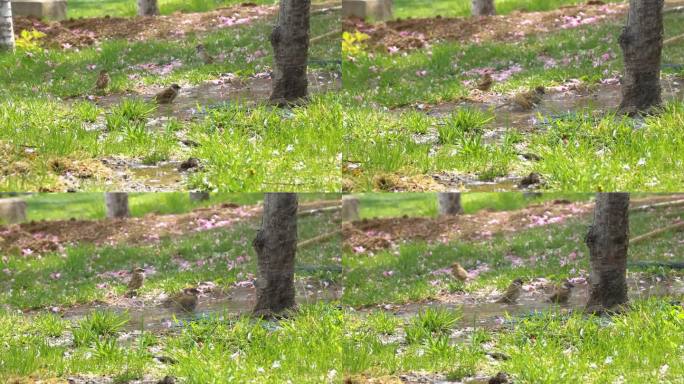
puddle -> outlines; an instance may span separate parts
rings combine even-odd
[[[244,80],[235,79],[228,76],[223,76],[217,80],[209,81],[197,86],[189,87],[183,87],[175,101],[168,105],[159,105],[155,112],[155,117],[175,117],[181,119],[188,119],[206,114],[207,110],[223,107],[232,103],[251,105],[260,102],[267,102],[271,92],[271,85],[272,81],[270,77],[254,77]],[[308,75],[309,85],[309,94],[318,94],[341,89],[341,80],[338,72],[322,72],[310,71]],[[101,97],[97,100],[97,104],[102,107],[110,108],[120,103],[123,99],[139,97],[150,101],[162,88],[146,89],[144,94],[114,94]]]
[[[427,308],[437,308],[460,309],[463,315],[458,324],[458,328],[475,328],[498,329],[506,325],[514,323],[522,318],[531,317],[543,311],[556,311],[560,313],[568,313],[572,311],[583,311],[589,296],[589,285],[585,283],[576,285],[567,304],[559,305],[546,302],[546,298],[550,293],[550,289],[524,292],[516,304],[509,305],[491,302],[473,302],[473,298],[467,299],[459,298],[461,302],[455,303],[436,302],[420,303],[412,303],[400,306],[392,311],[400,318],[406,320],[416,315]],[[629,300],[652,297],[675,296],[684,295],[684,282],[680,278],[668,279],[653,277],[646,278],[628,278]],[[456,333],[454,339],[458,340],[464,338],[463,334]],[[492,295],[488,300],[495,300],[498,296]],[[364,309],[362,313],[369,311]]]
[[[551,88],[538,106],[529,111],[523,111],[514,106],[508,105],[506,96],[486,94],[482,96],[483,102],[468,101],[445,103],[432,106],[421,105],[409,109],[421,111],[427,115],[440,120],[446,119],[455,111],[462,108],[476,108],[494,115],[494,119],[484,127],[483,141],[491,146],[501,142],[507,132],[513,130],[520,133],[537,133],[548,128],[549,124],[555,121],[574,117],[575,114],[590,113],[596,116],[616,110],[621,100],[620,84],[607,84],[598,86],[596,90],[587,90],[580,82],[570,82],[565,85]],[[472,176],[449,172],[442,172],[432,176],[436,182],[448,190],[479,192],[497,192],[517,190],[521,177],[513,174],[490,181],[482,181]],[[672,77],[661,80],[664,101],[684,101],[684,80]],[[430,153],[434,154],[440,146],[437,128],[433,126],[424,134],[413,134],[413,141],[418,144],[427,144],[432,146]],[[515,147],[521,160],[532,162],[539,159],[535,154],[526,152],[524,147]],[[393,111],[398,114],[409,110],[404,107]]]
[[[176,161],[158,164],[154,166],[147,166],[143,165],[130,167],[129,171],[132,175],[132,181],[125,183],[129,186],[137,183],[146,190],[159,191],[177,191],[183,189],[183,177],[178,168],[181,162]]]
[[[164,306],[161,300],[150,302],[134,299],[135,306],[128,308],[116,307],[105,303],[69,309],[64,313],[63,318],[74,322],[96,310],[107,310],[119,313],[128,312],[130,320],[124,328],[129,331],[139,330],[154,331],[164,331],[177,326],[175,319],[186,321],[217,316],[221,317],[246,313],[251,311],[256,302],[256,289],[252,287],[232,287],[225,293],[217,291],[201,295],[197,307],[193,313],[187,313]],[[327,302],[337,300],[340,295],[340,287],[327,283],[316,286],[300,281],[295,283],[296,295],[296,303],[301,304],[309,304],[321,301]]]
[[[433,179],[448,190],[457,190],[463,192],[504,192],[518,189],[518,185],[523,178],[511,176],[496,178],[492,181],[481,181],[474,177],[470,177],[448,172],[441,173],[432,175]]]
[[[607,112],[616,110],[621,100],[621,89],[619,84],[611,84],[599,85],[597,89],[592,91],[582,89],[583,84],[570,82],[566,85],[552,88],[543,98],[542,102],[535,108],[529,111],[522,111],[506,104],[508,99],[499,96],[488,99],[482,103],[471,102],[447,103],[427,107],[427,115],[439,118],[445,118],[459,108],[479,108],[485,111],[494,109],[494,120],[485,126],[485,139],[491,142],[501,138],[503,134],[513,128],[522,132],[533,132],[546,125],[551,121],[561,119],[583,111]],[[684,79],[668,78],[661,80],[664,101],[684,101]]]
[[[110,184],[114,185],[117,190],[122,190],[140,192],[161,192],[180,191],[185,189],[184,184],[184,173],[179,171],[178,167],[183,162],[179,161],[167,161],[158,163],[154,165],[148,165],[122,158],[105,158],[101,160],[104,165],[112,169],[114,175]]]

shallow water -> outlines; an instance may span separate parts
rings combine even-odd
[[[427,114],[434,117],[443,118],[460,108],[468,107],[473,108],[479,108],[485,111],[491,111],[494,115],[494,120],[485,126],[485,138],[490,142],[500,138],[505,133],[513,128],[521,132],[531,132],[541,128],[550,121],[565,117],[581,111],[602,112],[615,111],[620,104],[621,96],[621,89],[619,84],[611,84],[607,85],[600,85],[597,89],[590,91],[581,91],[571,90],[556,92],[548,92],[538,106],[529,111],[524,111],[508,105],[500,107],[506,103],[506,99],[502,97],[483,103],[464,102],[454,103],[445,103],[431,107]],[[684,101],[684,79],[662,79],[663,101]]]
[[[506,104],[506,98],[502,96],[480,103],[472,102],[444,103],[428,107],[425,114],[443,120],[459,108],[476,108],[493,113],[494,119],[485,126],[484,142],[495,145],[500,142],[507,132],[515,131],[523,134],[536,132],[547,129],[548,125],[553,121],[569,117],[576,113],[587,113],[599,115],[617,110],[621,99],[621,89],[619,84],[599,85],[595,90],[571,90],[548,92],[541,103],[530,111],[524,111]],[[484,182],[468,175],[448,172],[431,175],[440,184],[449,189],[477,192],[498,192],[516,190],[522,177],[511,175]],[[684,101],[684,80],[670,78],[661,80],[664,101]],[[414,143],[433,145],[433,152],[439,147],[439,136],[435,127],[431,127],[425,134],[413,134]],[[519,157],[528,156],[523,149],[519,153]],[[399,114],[406,109],[396,110]],[[535,161],[528,157],[528,161]]]
[[[256,302],[256,289],[252,287],[233,287],[225,294],[218,292],[203,295],[199,297],[198,305],[194,312],[188,313],[163,305],[161,301],[147,302],[136,300],[133,306],[126,308],[102,304],[91,305],[67,310],[63,316],[67,320],[76,321],[97,310],[105,310],[120,313],[127,312],[131,319],[124,328],[129,331],[137,330],[156,331],[163,331],[180,325],[185,321],[218,316],[222,318],[250,312]],[[339,287],[332,285],[324,285],[316,287],[299,282],[296,285],[296,303],[301,304],[307,304],[322,301],[327,302],[339,299]],[[175,320],[181,320],[180,324]]]
[[[502,304],[493,302],[497,297],[493,297],[486,302],[442,303],[438,302],[418,303],[412,303],[400,306],[397,310],[393,311],[395,315],[403,319],[411,318],[427,308],[437,308],[460,309],[463,315],[457,326],[461,328],[476,327],[490,329],[496,329],[518,317],[532,316],[536,313],[544,311],[557,311],[561,313],[567,313],[576,310],[583,310],[589,295],[589,284],[576,285],[567,304],[562,305],[545,302],[548,293],[536,292],[524,292],[516,304]],[[669,296],[678,297],[684,295],[684,282],[680,279],[669,279],[654,277],[646,279],[628,279],[629,295],[630,300],[644,298]],[[504,320],[509,316],[514,318],[511,320]]]
[[[183,175],[177,168],[181,162],[177,161],[172,161],[150,166],[144,165],[133,165],[127,169],[133,177],[128,184],[140,183],[144,185],[146,190],[163,191],[176,191],[184,189],[182,185],[183,179]]]
[[[264,103],[268,101],[271,91],[272,80],[267,77],[259,77],[242,80],[233,80],[225,76],[215,81],[211,81],[195,86],[182,88],[178,96],[171,105],[159,105],[155,112],[155,117],[174,117],[182,119],[186,119],[205,114],[208,110],[232,104],[252,105],[258,102]],[[310,71],[308,75],[309,87],[309,94],[317,94],[340,89],[341,81],[339,74],[334,72],[320,72]],[[146,89],[143,94],[115,94],[104,96],[97,101],[98,105],[109,108],[119,104],[123,99],[140,98],[147,100],[152,100],[155,94],[163,88]]]

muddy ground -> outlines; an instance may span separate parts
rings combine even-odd
[[[485,240],[497,234],[513,233],[535,227],[561,223],[574,218],[586,216],[593,211],[594,206],[593,202],[571,202],[567,200],[556,200],[531,206],[518,210],[497,212],[485,209],[474,214],[468,214],[433,218],[423,217],[378,218],[362,220],[343,224],[344,247],[358,253],[374,252],[394,247],[402,242],[415,241],[441,242],[445,243],[456,239],[465,240]],[[684,195],[663,195],[654,197],[634,199],[630,202],[633,208],[658,202],[680,200]]]
[[[122,18],[105,16],[100,18],[71,19],[63,21],[45,21],[29,17],[14,17],[14,26],[17,36],[23,30],[37,30],[47,35],[42,40],[47,46],[67,48],[93,45],[101,40],[118,38],[134,41],[142,41],[154,39],[170,40],[175,39],[183,39],[187,33],[205,33],[215,30],[250,23],[255,20],[275,15],[277,11],[277,6],[264,6],[246,2],[238,5],[200,13],[185,13],[177,12],[166,16]],[[320,12],[334,8],[338,5],[334,3],[321,3],[312,5],[313,12]]]
[[[344,23],[344,30],[351,31],[358,30],[371,36],[368,41],[370,46],[381,50],[402,51],[425,47],[440,41],[461,41],[470,43],[484,41],[500,41],[511,42],[520,41],[530,35],[550,32],[556,30],[574,28],[584,25],[623,18],[628,8],[627,4],[621,3],[604,4],[599,1],[591,1],[584,5],[562,7],[555,10],[543,12],[516,12],[506,15],[489,16],[476,18],[445,18],[441,17],[399,20],[376,24],[369,24],[357,19],[347,19]]]
[[[216,206],[196,209],[188,213],[171,215],[148,214],[142,217],[135,217],[123,219],[83,220],[76,219],[33,222],[0,227],[0,252],[28,256],[63,250],[68,244],[89,243],[97,245],[140,244],[158,241],[162,238],[180,236],[221,227],[229,227],[239,222],[258,218],[262,209],[261,205],[243,206],[227,203]],[[340,202],[332,200],[300,203],[300,212],[311,211],[321,208],[337,206]]]

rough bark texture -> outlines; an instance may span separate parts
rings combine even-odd
[[[620,106],[620,110],[626,113],[633,114],[642,111],[646,111],[661,104],[660,66],[663,41],[663,24],[662,11],[665,0],[630,0],[630,6],[627,23],[619,37],[619,43],[623,52],[625,72],[622,81],[622,100]]]
[[[343,222],[350,221],[355,221],[360,219],[359,208],[359,200],[357,197],[349,196],[342,196],[342,204],[341,217]]]
[[[190,201],[204,201],[209,200],[210,196],[210,193],[208,192],[192,191],[194,192],[189,192],[189,197]]]
[[[496,14],[494,0],[472,0],[472,15],[477,16],[494,15]]]
[[[5,50],[10,50],[14,49],[14,38],[12,17],[11,4],[11,0],[0,0],[0,51]]]
[[[105,193],[106,212],[108,218],[118,218],[129,217],[128,194],[119,192],[109,193]]]
[[[449,215],[456,215],[462,213],[463,211],[461,204],[461,194],[452,192],[444,192],[442,193],[438,193],[439,213],[440,216]]]
[[[281,0],[280,4],[278,20],[271,34],[270,39],[274,52],[273,87],[270,99],[274,104],[283,105],[294,103],[306,97],[308,88],[307,69],[309,38],[310,0]]]
[[[257,301],[253,311],[256,315],[265,316],[272,316],[295,306],[294,271],[295,257],[297,246],[297,217],[298,199],[296,194],[290,193],[266,193],[264,199],[264,206],[262,224],[252,244],[258,256]]]
[[[159,15],[159,10],[157,0],[138,0],[138,16],[152,16]]]
[[[593,222],[586,237],[586,243],[589,248],[591,271],[589,285],[590,292],[587,310],[595,313],[613,309],[617,306],[627,302],[626,266],[629,237],[628,219],[629,193],[597,193]]]

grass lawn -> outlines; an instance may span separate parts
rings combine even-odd
[[[68,49],[44,48],[0,54],[0,65],[10,70],[0,73],[0,85],[7,96],[0,103],[0,144],[2,148],[0,190],[39,191],[134,189],[116,176],[116,171],[102,164],[103,159],[123,161],[128,165],[160,166],[166,162],[180,162],[192,157],[199,158],[202,168],[167,189],[219,189],[223,191],[254,191],[262,190],[339,191],[340,115],[338,96],[333,92],[320,92],[312,96],[309,105],[291,110],[273,109],[265,104],[269,92],[247,91],[245,96],[227,102],[228,91],[211,88],[209,81],[221,82],[222,75],[228,74],[245,83],[271,69],[272,57],[268,37],[272,27],[272,17],[262,17],[245,24],[196,34],[190,33],[181,38],[153,39],[147,41],[103,40],[95,46]],[[338,71],[339,46],[331,38],[311,45],[311,72],[330,73]],[[148,100],[153,94],[172,83],[177,83],[199,99],[174,108],[159,108]],[[90,101],[97,75],[101,68],[109,70],[111,79],[109,102],[95,103]],[[312,36],[327,33],[339,19],[339,13],[317,13],[312,19]],[[210,54],[223,59],[206,66],[194,53],[197,43],[203,43]]]
[[[342,313],[332,304],[303,305],[293,318],[275,323],[259,321],[224,311],[178,320],[173,327],[165,329],[131,329],[129,313],[101,307],[80,318],[68,320],[49,312],[46,308],[90,305],[122,296],[126,289],[125,281],[116,277],[117,271],[130,269],[132,264],[145,265],[148,272],[144,287],[138,293],[150,311],[151,299],[162,292],[172,293],[189,284],[213,281],[219,290],[233,288],[234,284],[248,280],[256,273],[256,257],[250,244],[260,221],[255,218],[238,222],[229,227],[173,236],[143,245],[122,244],[98,247],[86,243],[65,245],[64,251],[26,257],[7,255],[2,261],[0,323],[0,381],[61,378],[105,375],[121,383],[137,378],[150,377],[156,381],[165,375],[177,376],[190,383],[244,382],[255,379],[267,383],[276,383],[295,378],[300,382],[323,382],[335,367],[340,367],[343,330]],[[339,283],[339,238],[298,250],[295,281],[298,287],[317,282]],[[299,220],[299,239],[304,240],[339,227],[339,222],[331,212],[303,217]],[[153,357],[162,355],[174,358],[175,364],[160,365]],[[30,315],[19,313],[29,308],[38,309]],[[73,197],[75,205],[87,204]],[[299,364],[303,357],[312,364]],[[156,201],[161,205],[172,199]],[[283,342],[288,345],[287,351],[282,349]],[[143,203],[139,195],[135,201]],[[245,203],[253,199],[247,195]]]
[[[626,382],[677,382],[684,371],[684,365],[678,356],[684,342],[680,333],[684,326],[684,311],[677,300],[681,300],[681,292],[675,291],[658,298],[648,298],[635,291],[631,309],[626,314],[602,318],[584,315],[579,311],[569,314],[558,307],[550,307],[538,312],[506,315],[510,307],[487,303],[487,292],[502,292],[513,278],[521,277],[527,280],[543,277],[553,282],[588,274],[588,251],[582,240],[591,220],[590,216],[478,240],[427,243],[422,241],[396,242],[396,247],[371,253],[345,251],[343,261],[345,270],[343,303],[357,308],[366,307],[361,313],[353,312],[349,321],[350,337],[355,340],[355,357],[346,372],[361,383],[368,377],[385,378],[388,383],[412,372],[420,372],[436,380],[457,381],[470,376],[491,376],[500,371],[508,372],[516,383]],[[653,267],[637,267],[633,263],[644,260],[672,261],[682,259],[684,234],[676,231],[630,246],[628,277],[644,281],[667,279],[680,282],[684,275],[679,271]],[[674,222],[684,214],[674,209],[630,213],[630,233],[634,236]],[[504,313],[499,327],[472,325],[468,320],[481,304],[481,311],[487,311],[496,306]],[[457,281],[449,274],[437,274],[432,272],[449,266],[455,260],[471,271],[477,267],[482,272],[464,284]],[[411,200],[387,198],[407,211],[416,210]],[[471,297],[449,305],[441,301],[444,295]],[[492,352],[502,352],[509,358],[501,361],[486,356]],[[402,310],[405,303],[415,305]]]
[[[80,220],[92,220],[103,219],[106,214],[103,193],[79,193],[77,194],[34,194],[21,196],[27,203],[27,221],[54,220],[67,220],[72,218]],[[177,214],[189,212],[193,209],[224,203],[230,203],[242,205],[252,205],[260,203],[263,199],[263,193],[212,193],[209,200],[203,201],[191,201],[188,193],[176,192],[166,193],[129,193],[129,209],[132,217],[140,217],[150,213],[159,214]],[[304,202],[325,199],[334,199],[336,195],[328,194],[305,193],[299,195],[300,201]]]
[[[386,217],[396,217],[406,214],[413,217],[435,217],[438,213],[438,203],[436,193],[398,193],[394,194],[372,193],[355,194],[359,200],[361,218]],[[525,197],[522,193],[508,192],[506,193],[465,193],[461,195],[461,202],[464,213],[469,214],[485,209],[497,211],[519,209],[532,204],[537,204],[547,201],[559,199],[574,201],[589,200],[592,196],[582,193],[569,194],[565,193],[545,193],[537,197]]]
[[[470,95],[473,86],[464,84],[479,79],[478,71],[488,67],[498,73],[510,72],[510,77],[494,84],[491,93],[511,96],[516,92],[536,86],[555,87],[571,79],[578,79],[588,91],[600,89],[599,81],[619,75],[622,70],[621,52],[616,41],[623,22],[609,22],[572,29],[567,29],[529,37],[514,43],[492,41],[468,42],[434,42],[430,47],[394,54],[377,51],[361,53],[343,63],[345,118],[347,125],[345,160],[355,166],[346,170],[344,184],[351,192],[387,189],[377,179],[383,175],[415,176],[440,174],[447,172],[486,181],[512,176],[522,177],[532,172],[540,173],[548,190],[577,191],[602,190],[669,191],[681,189],[683,180],[676,170],[684,161],[684,143],[680,140],[684,107],[681,100],[668,102],[661,114],[637,121],[598,110],[596,103],[574,109],[570,106],[553,114],[543,115],[531,113],[525,123],[514,125],[515,115],[498,109],[481,107],[476,101],[469,106],[457,105],[458,101]],[[684,62],[684,46],[673,44],[663,48],[664,77],[681,84],[684,68],[676,65]],[[684,33],[684,16],[670,13],[665,16],[665,36],[669,37]],[[539,157],[533,160],[522,157],[521,153],[531,153]],[[423,112],[441,104],[440,112]]]

